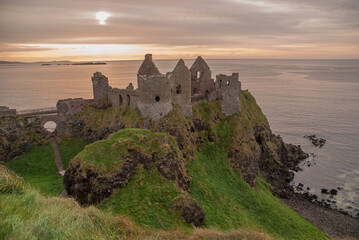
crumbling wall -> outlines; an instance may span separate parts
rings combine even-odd
[[[142,83],[142,87],[139,91],[139,98],[138,107],[143,117],[148,117],[153,120],[157,120],[168,113],[168,112],[172,110],[171,91],[171,84],[169,80],[169,74],[167,75],[161,75],[147,76],[145,75],[141,76],[137,76]]]
[[[93,75],[92,79],[93,87],[94,100],[105,99],[103,98],[108,98],[108,94],[110,89],[108,82],[108,78],[105,76],[100,72],[95,72]]]
[[[9,107],[5,106],[0,106],[0,117],[5,116],[11,116],[16,115],[16,109],[10,109]]]
[[[211,93],[215,91],[215,88],[214,81],[211,77],[211,72],[210,68],[206,62],[205,62],[201,56],[199,56],[195,61],[191,68],[190,67],[191,77],[191,86],[192,96],[195,97],[199,97],[204,99],[208,99],[208,97]]]
[[[126,89],[122,89],[114,88],[109,91],[108,97],[110,101],[113,108],[117,108],[121,106],[129,106],[132,108],[134,108],[138,106],[139,98],[139,91],[127,87]]]
[[[66,116],[67,115],[73,115],[81,111],[84,107],[88,106],[94,102],[95,101],[91,99],[75,98],[74,99],[68,98],[70,99],[59,100],[56,105],[58,114]]]
[[[223,113],[227,116],[228,116],[241,111],[240,99],[241,85],[241,84],[239,80],[239,75],[238,73],[234,73],[230,76],[224,75],[225,74],[220,74],[216,76],[216,85],[217,95]]]
[[[192,116],[191,93],[191,75],[189,70],[182,59],[180,59],[173,71],[171,75],[169,75],[170,80],[172,85],[171,88],[171,97],[172,103],[180,105],[184,114],[187,116]]]

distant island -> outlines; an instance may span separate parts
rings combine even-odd
[[[0,61],[0,64],[37,64],[41,64],[42,66],[59,65],[104,65],[108,63],[102,62],[80,62],[76,63],[66,60],[62,61],[50,61],[32,62],[16,62],[4,61]]]
[[[86,62],[84,63],[65,63],[57,64],[47,63],[43,63],[42,66],[58,65],[104,65],[108,63],[102,62]]]

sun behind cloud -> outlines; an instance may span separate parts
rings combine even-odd
[[[96,13],[96,19],[99,20],[99,24],[102,25],[106,25],[106,22],[107,18],[111,16],[111,14],[107,12],[103,11],[100,11]]]

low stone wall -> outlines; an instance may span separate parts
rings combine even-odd
[[[15,115],[16,115],[16,109],[10,109],[9,107],[5,106],[0,106],[0,117],[4,116]]]
[[[94,103],[94,100],[92,99],[75,98],[73,99],[69,98],[71,99],[58,100],[56,107],[57,105],[58,114],[61,115],[73,115],[80,112],[83,108],[88,106],[93,103]]]

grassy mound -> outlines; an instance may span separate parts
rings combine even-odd
[[[54,160],[54,154],[50,144],[44,144],[46,145],[35,146],[28,152],[6,163],[5,166],[19,175],[29,184],[33,187],[38,189],[42,194],[54,196],[59,195],[64,189],[62,178],[58,172]],[[68,139],[60,142],[59,145],[60,153],[64,168],[66,168],[73,157],[82,150],[87,143],[84,139]]]

